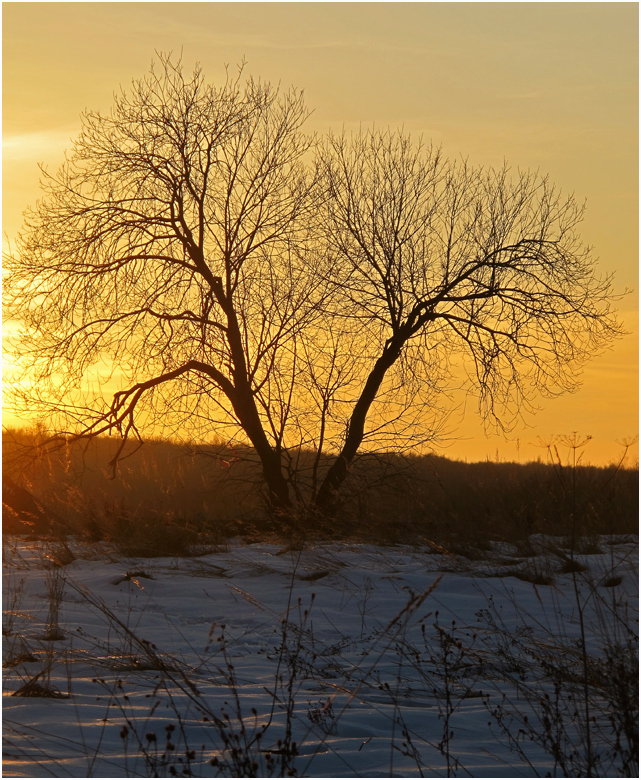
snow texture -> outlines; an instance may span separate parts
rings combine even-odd
[[[561,540],[531,537],[527,550],[497,543],[486,559],[477,561],[410,547],[334,543],[294,552],[272,544],[235,545],[194,558],[119,559],[107,546],[72,547],[76,559],[60,568],[60,545],[4,539],[4,775],[30,777],[107,777],[229,774],[231,735],[237,735],[258,777],[289,771],[312,777],[466,776],[517,777],[559,773],[551,754],[534,741],[521,742],[523,755],[510,749],[510,739],[490,712],[499,701],[516,712],[531,712],[526,687],[537,679],[538,658],[556,658],[571,668],[581,636],[577,603],[582,605],[588,652],[596,658],[638,626],[637,539],[602,537],[597,554],[573,556],[585,571],[561,574],[569,556]],[[514,669],[517,648],[530,647]]]

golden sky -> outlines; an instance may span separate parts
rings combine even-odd
[[[497,435],[487,437],[474,417],[472,401],[465,416],[451,419],[456,439],[444,453],[452,457],[530,460],[546,453],[535,445],[539,440],[574,431],[594,436],[584,456],[593,463],[609,463],[622,450],[616,441],[638,433],[638,5],[634,3],[179,3],[3,3],[3,230],[10,241],[20,227],[22,210],[38,198],[38,161],[55,168],[79,127],[79,113],[85,108],[108,110],[115,90],[147,72],[155,50],[181,52],[187,68],[199,60],[210,80],[220,80],[225,63],[234,66],[245,58],[248,72],[266,80],[304,88],[308,106],[314,110],[308,129],[400,126],[441,146],[447,155],[468,157],[471,163],[536,169],[589,206],[582,234],[600,259],[603,272],[616,271],[616,290],[633,289],[618,308],[630,334],[585,368],[583,389],[573,395],[539,402],[543,409],[507,442]],[[15,422],[9,413],[3,414],[4,424]]]

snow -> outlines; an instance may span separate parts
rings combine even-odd
[[[449,760],[451,775],[483,777],[522,777],[555,772],[554,759],[535,742],[523,746],[528,761],[513,751],[489,709],[504,696],[529,713],[518,679],[537,680],[538,658],[566,652],[569,666],[581,635],[577,599],[582,608],[588,652],[598,657],[608,643],[624,641],[626,630],[638,628],[638,555],[636,538],[602,537],[600,554],[573,556],[586,570],[576,575],[561,573],[562,540],[531,538],[535,554],[525,558],[514,546],[496,544],[486,560],[474,561],[406,546],[383,547],[367,544],[324,544],[296,552],[274,544],[236,544],[193,558],[123,559],[105,545],[70,545],[77,559],[63,567],[53,567],[57,545],[5,538],[3,574],[4,594],[4,776],[163,776],[188,769],[194,776],[217,776],[222,770],[209,762],[231,760],[222,733],[246,743],[268,724],[262,739],[244,750],[259,777],[293,768],[297,774],[318,777],[447,776]],[[55,696],[12,696],[33,678]],[[538,649],[523,656],[523,670],[511,669],[510,644]],[[63,589],[58,618],[51,614],[50,590],[57,581]],[[279,754],[280,746],[297,741],[297,756]],[[547,576],[553,584],[532,584],[533,573]],[[57,621],[63,639],[46,639]],[[613,588],[603,584],[615,574],[623,580]],[[230,728],[220,732],[227,713]],[[166,753],[167,740],[176,745]]]

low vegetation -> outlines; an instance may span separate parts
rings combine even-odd
[[[432,545],[434,551],[481,555],[489,541],[513,541],[526,547],[532,534],[577,535],[589,547],[591,537],[600,534],[633,534],[638,530],[638,467],[566,465],[552,448],[548,461],[521,464],[496,462],[464,463],[436,455],[402,456],[397,454],[363,455],[352,468],[342,499],[331,518],[319,519],[318,515],[286,517],[279,523],[268,510],[258,460],[251,449],[223,444],[190,446],[149,440],[139,452],[120,463],[114,479],[108,464],[121,442],[108,437],[76,444],[32,458],[37,432],[16,430],[4,433],[5,532],[64,538],[70,534],[89,541],[109,541],[128,554],[191,554],[234,537],[254,540],[272,536],[298,542],[315,538],[369,541],[380,543],[419,543]],[[315,460],[314,452],[301,451],[298,455],[298,470]],[[21,453],[30,453],[28,462],[21,458]]]

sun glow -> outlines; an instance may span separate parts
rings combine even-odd
[[[576,191],[579,202],[587,198],[588,208],[581,233],[600,256],[603,273],[617,272],[617,291],[638,286],[637,128],[638,124],[637,7],[633,4],[414,4],[394,7],[390,4],[256,4],[216,4],[183,5],[19,4],[4,5],[3,224],[5,251],[10,251],[27,207],[39,198],[39,162],[55,171],[80,128],[79,113],[87,106],[109,112],[114,92],[145,72],[154,50],[182,50],[184,62],[202,61],[207,78],[220,81],[223,62],[236,63],[247,57],[249,71],[264,79],[304,87],[312,114],[308,128],[319,133],[370,125],[404,127],[440,145],[450,157],[464,156],[477,165],[501,165],[504,158],[516,167],[548,172],[564,191]],[[585,460],[600,464],[616,461],[623,447],[618,443],[633,437],[638,429],[638,308],[636,291],[620,300],[621,317],[628,334],[586,366],[581,389],[576,394],[539,400],[540,412],[515,428],[508,439],[483,430],[477,419],[473,400],[459,395],[443,443],[446,456],[470,460],[531,460],[541,455],[540,442],[575,431],[594,436],[585,451]],[[3,384],[12,383],[16,362],[6,353],[3,359]],[[3,405],[4,425],[29,421]],[[3,322],[3,339],[7,344],[16,332],[15,322]],[[149,51],[140,52],[140,35],[150,40]],[[628,456],[638,459],[638,446]],[[119,385],[115,374],[110,391]]]

